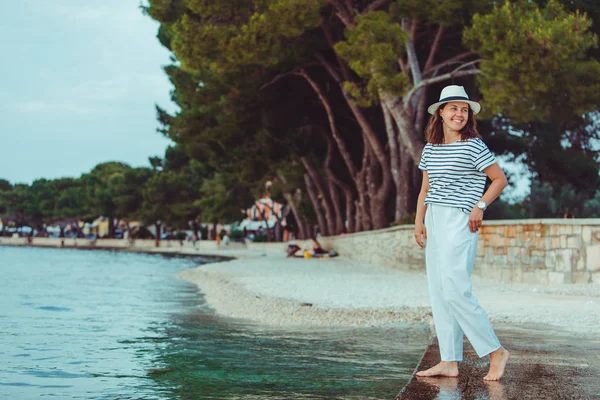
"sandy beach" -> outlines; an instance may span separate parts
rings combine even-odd
[[[341,257],[330,259],[289,259],[284,255],[270,254],[262,256],[204,265],[194,269],[182,271],[178,276],[198,285],[208,304],[220,315],[244,319],[263,324],[281,326],[387,326],[407,324],[432,324],[425,273],[404,271],[356,262]],[[585,284],[535,285],[499,283],[473,276],[473,292],[495,325],[508,324],[525,324],[548,325],[580,335],[586,336],[600,333],[600,285]]]

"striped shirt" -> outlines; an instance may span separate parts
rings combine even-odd
[[[474,206],[482,197],[487,177],[482,171],[497,162],[495,158],[486,145],[480,138],[465,140],[452,143],[435,145],[428,143],[423,150],[420,163],[418,168],[427,172],[429,180],[429,190],[425,200],[425,204],[437,204],[445,206],[460,208],[464,213],[470,213]]]

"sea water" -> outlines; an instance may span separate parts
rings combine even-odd
[[[98,250],[51,249],[20,247],[0,247],[0,398],[5,399],[271,399],[392,399],[407,381],[428,342],[425,329],[402,327],[344,329],[276,328],[220,317],[205,302],[200,288],[174,277],[178,271],[217,260],[196,257],[189,258]]]

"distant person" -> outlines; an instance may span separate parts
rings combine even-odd
[[[432,376],[458,377],[458,362],[463,360],[463,336],[466,335],[479,357],[490,356],[490,370],[483,380],[496,381],[502,377],[510,354],[500,343],[486,314],[471,292],[471,274],[476,254],[478,234],[486,207],[498,197],[507,184],[505,175],[491,152],[481,139],[477,129],[475,116],[481,109],[480,104],[470,100],[462,86],[450,85],[442,90],[439,100],[427,109],[431,115],[425,133],[427,143],[423,150],[419,166],[423,173],[422,187],[418,197],[414,236],[419,246],[426,249],[426,267],[435,328],[439,343],[441,362],[432,368],[417,372],[417,377]],[[487,177],[493,182],[484,193]]]
[[[323,249],[321,245],[315,237],[313,237],[312,239],[311,237],[312,244],[312,248],[311,250],[313,255],[325,254],[328,253],[327,251]]]
[[[219,247],[220,247],[221,242],[221,238],[219,234],[217,234],[215,240],[218,248]]]
[[[289,244],[287,248],[287,255],[288,259],[290,257],[296,256],[296,253],[301,250],[301,247],[296,244]]]
[[[225,232],[223,236],[222,241],[225,246],[228,246],[230,242],[230,240],[229,236],[227,232]]]

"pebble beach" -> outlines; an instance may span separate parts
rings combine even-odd
[[[239,318],[262,324],[287,327],[296,326],[338,326],[343,327],[417,325],[432,326],[432,320],[425,272],[413,272],[362,263],[338,257],[331,259],[302,259],[286,258],[284,254],[269,254],[258,257],[251,257],[207,265],[180,272],[178,276],[197,285],[208,303],[216,313],[226,317]],[[502,283],[473,276],[473,292],[495,326],[510,324],[546,325],[582,336],[592,336],[600,333],[600,284],[533,285]]]

